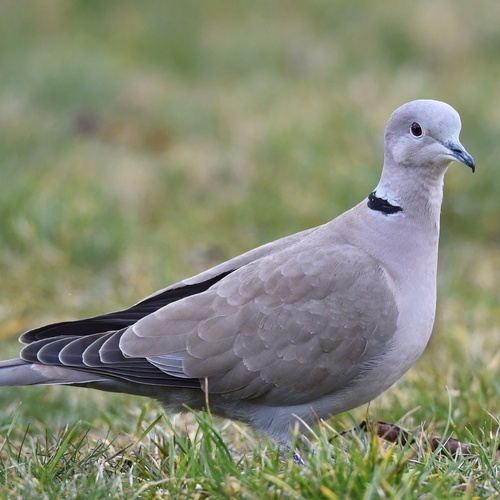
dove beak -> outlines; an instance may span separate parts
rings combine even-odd
[[[444,144],[448,149],[452,157],[462,163],[471,168],[472,172],[475,172],[475,162],[473,158],[465,149],[459,142],[455,142],[449,141]]]

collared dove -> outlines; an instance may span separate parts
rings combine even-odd
[[[77,321],[52,324],[23,333],[21,341],[27,344],[17,359],[0,362],[0,386],[62,384],[154,397],[170,410],[202,409],[208,399],[212,413],[244,422],[274,439],[282,449],[289,449],[295,424],[302,428],[320,420],[368,402],[393,385],[421,355],[431,335],[435,315],[437,256],[444,173],[455,159],[475,170],[475,162],[459,141],[460,115],[446,103],[430,100],[416,100],[403,105],[392,114],[386,127],[384,165],[379,185],[365,200],[330,222],[266,244],[154,294],[128,309]]]

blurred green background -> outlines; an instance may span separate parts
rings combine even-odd
[[[5,359],[18,346],[6,340],[41,323],[90,315],[127,306],[158,289],[262,243],[329,220],[364,198],[376,186],[382,163],[384,126],[391,112],[402,103],[419,97],[445,100],[460,112],[463,123],[461,141],[477,161],[477,174],[456,163],[447,174],[442,226],[438,315],[433,343],[411,377],[437,377],[436,391],[474,383],[474,369],[486,369],[478,386],[478,405],[498,413],[500,350],[500,2],[493,0],[478,1],[362,2],[312,0],[307,2],[219,0],[203,1],[52,0],[24,2],[3,0],[0,7],[0,331]]]

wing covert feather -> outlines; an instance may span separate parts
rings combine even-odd
[[[146,358],[168,373],[169,355],[176,355],[175,370],[179,371],[179,356],[184,376],[192,378],[208,378],[209,391],[237,399],[272,396],[274,402],[314,398],[344,387],[378,361],[389,347],[397,325],[398,310],[386,274],[374,259],[359,249],[343,243],[327,246],[305,247],[275,253],[236,270],[202,293],[168,305],[136,323],[123,334],[120,345],[126,356]]]

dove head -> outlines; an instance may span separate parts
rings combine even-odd
[[[475,161],[460,143],[459,136],[461,125],[459,114],[449,105],[443,102],[432,100],[415,100],[401,106],[392,114],[387,125],[385,135],[385,156],[387,161],[408,167],[418,167],[442,171],[446,170],[452,161],[458,161],[468,166],[475,171]]]

